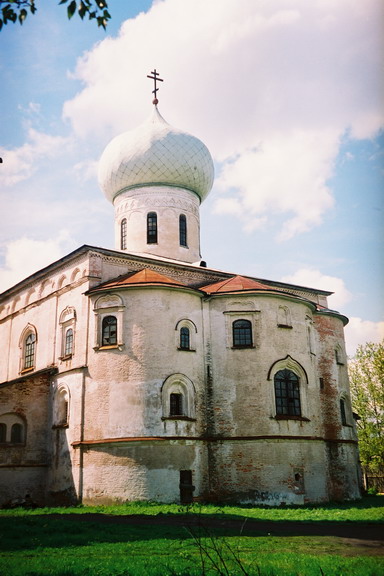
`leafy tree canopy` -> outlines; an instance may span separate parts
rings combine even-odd
[[[349,376],[353,409],[359,415],[358,426],[358,434],[362,466],[368,471],[375,472],[384,470],[384,341],[378,344],[369,342],[358,347],[355,357],[349,364]]]
[[[98,26],[106,29],[107,24],[111,16],[108,10],[107,0],[60,0],[59,5],[66,5],[68,19],[71,19],[76,12],[82,20],[86,16],[90,20],[95,20]],[[28,13],[35,14],[37,10],[37,6],[38,0],[0,0],[0,31],[5,24],[18,22],[22,25],[27,17]]]

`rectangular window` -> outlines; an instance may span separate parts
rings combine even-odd
[[[157,243],[158,240],[157,235],[157,214],[153,212],[151,212],[147,214],[147,243],[150,244]]]
[[[126,250],[127,229],[127,222],[126,218],[124,218],[121,223],[121,250]]]
[[[107,316],[103,318],[102,325],[102,346],[111,346],[117,344],[117,318],[114,316]]]
[[[186,216],[182,214],[179,218],[179,236],[180,246],[187,247],[187,223]]]

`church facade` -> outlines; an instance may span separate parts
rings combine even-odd
[[[99,182],[115,209],[115,251],[85,245],[0,294],[0,336],[4,345],[0,368],[0,506],[29,501],[39,504],[104,503],[143,500],[174,502],[213,501],[278,505],[360,498],[357,437],[350,400],[344,337],[345,316],[328,308],[326,292],[207,268],[200,255],[200,204],[213,186],[213,162],[205,145],[193,136],[171,127],[159,113],[156,100],[152,117],[137,130],[120,135],[109,144],[100,159]]]

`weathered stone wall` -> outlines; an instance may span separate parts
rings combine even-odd
[[[164,502],[180,502],[180,470],[191,470],[193,481],[195,487],[194,494],[198,495],[203,491],[202,482],[205,466],[204,449],[201,445],[181,440],[167,441],[153,441],[152,440],[111,445],[107,443],[97,446],[91,446],[84,452],[84,489],[83,502],[88,503],[98,503],[121,502],[132,500],[152,500]]]
[[[87,418],[84,431],[85,439],[114,438],[141,436],[180,435],[194,436],[202,431],[201,406],[204,387],[203,334],[200,299],[200,295],[164,288],[149,287],[142,289],[131,289],[120,292],[124,308],[122,317],[123,327],[123,341],[121,346],[111,349],[102,347],[91,351],[89,357],[89,376],[86,383],[85,400],[86,414],[93,414],[93,418]],[[179,373],[191,382],[194,393],[193,421],[179,421],[177,427],[174,421],[164,419],[162,397],[162,388],[167,378]],[[178,323],[184,319],[190,320],[196,328],[194,350],[185,351],[179,349],[179,332]],[[94,323],[90,330],[97,329]]]
[[[10,424],[16,419],[22,423],[23,429],[21,442],[11,442],[9,431],[7,429],[7,442],[0,444],[0,505],[22,503],[26,501],[42,504],[46,501],[47,489],[47,478],[49,467],[51,462],[49,436],[47,432],[51,426],[51,413],[50,396],[51,378],[50,373],[38,375],[1,387],[0,420]]]

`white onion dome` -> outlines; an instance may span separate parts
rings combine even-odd
[[[172,127],[164,119],[155,106],[152,116],[142,125],[135,130],[123,133],[114,138],[106,147],[99,162],[98,178],[100,186],[108,200],[113,203],[115,197],[121,192],[131,188],[156,185],[174,186],[190,190],[196,193],[202,201],[208,194],[212,187],[214,175],[214,168],[212,158],[208,149],[199,139],[187,133]]]

